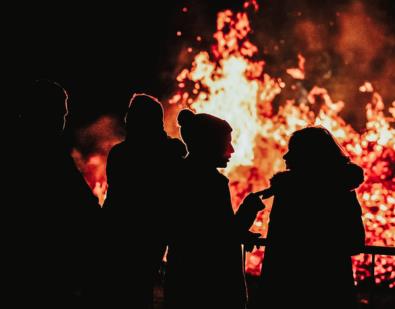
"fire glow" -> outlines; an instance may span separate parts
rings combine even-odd
[[[225,119],[233,126],[233,142],[236,151],[225,172],[230,179],[233,204],[238,205],[247,193],[265,188],[273,174],[285,168],[282,157],[286,150],[288,139],[293,132],[310,124],[322,125],[330,130],[342,144],[354,162],[362,166],[365,171],[365,182],[358,190],[358,196],[362,206],[367,245],[388,246],[395,246],[395,129],[391,126],[395,117],[395,102],[386,110],[382,98],[370,82],[366,82],[356,89],[368,97],[366,108],[366,122],[362,133],[357,132],[339,115],[346,103],[340,101],[334,102],[326,89],[315,86],[298,94],[297,98],[285,100],[276,109],[274,101],[287,87],[295,87],[293,83],[269,76],[265,71],[265,61],[259,58],[259,50],[248,38],[251,32],[250,23],[246,12],[234,12],[228,10],[218,13],[217,30],[214,35],[216,42],[209,51],[202,51],[197,54],[190,66],[182,70],[177,77],[178,89],[169,101],[177,110],[186,107],[198,112],[210,113]],[[95,136],[97,149],[85,156],[76,149],[73,153],[74,159],[102,204],[106,193],[105,161],[110,148],[123,139],[123,132],[118,131],[121,125],[114,120],[106,117],[78,133],[82,140],[91,140]],[[390,286],[395,287],[395,257],[377,255],[376,260],[376,283],[389,282]],[[362,281],[369,276],[370,255],[359,255],[353,258],[357,281]],[[306,78],[305,65],[310,60],[300,53],[294,56],[298,59],[298,66],[286,69],[286,73],[297,82]],[[247,258],[246,265],[247,271],[254,275],[259,274],[264,250],[256,250]],[[259,214],[252,230],[266,236],[268,218],[272,200],[268,200],[266,210]],[[258,10],[258,3],[252,0],[245,3],[244,9]],[[165,125],[172,129],[175,125],[174,118],[167,116]],[[186,14],[189,9],[183,8],[182,12]],[[192,53],[192,48],[188,47],[188,53]],[[198,41],[203,40],[200,35]]]
[[[363,167],[365,171],[365,182],[358,190],[358,196],[363,209],[363,215],[368,245],[395,246],[395,129],[390,126],[395,118],[395,101],[388,111],[389,117],[385,116],[386,110],[380,94],[376,92],[371,83],[366,82],[358,89],[370,97],[366,107],[366,126],[363,133],[357,133],[339,114],[345,105],[343,101],[333,102],[327,89],[314,87],[302,99],[283,101],[276,112],[273,103],[274,99],[288,85],[280,79],[273,78],[264,72],[265,60],[257,60],[258,48],[247,38],[251,30],[247,13],[227,10],[217,14],[217,30],[214,36],[216,42],[209,51],[202,51],[196,55],[190,68],[185,68],[177,77],[178,89],[169,102],[180,108],[188,107],[197,112],[209,113],[227,120],[233,128],[233,143],[236,151],[228,167],[225,171],[230,180],[233,203],[237,206],[248,192],[258,190],[268,186],[268,181],[273,174],[284,169],[282,157],[286,150],[288,139],[291,133],[308,125],[322,125],[331,131],[347,151],[352,160]],[[393,282],[395,277],[394,265],[395,258],[388,256],[378,256],[376,262],[376,283],[384,281]],[[360,255],[353,258],[357,281],[364,280],[368,275],[369,255]],[[259,274],[263,250],[255,250],[247,259],[247,271],[253,274]],[[259,215],[252,229],[265,237],[270,206]],[[295,79],[305,79],[304,64],[309,60],[298,54],[298,68],[288,68],[287,73]],[[254,9],[259,9],[253,0],[254,5]]]

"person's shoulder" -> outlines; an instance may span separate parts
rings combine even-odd
[[[364,170],[358,165],[352,162],[346,164],[344,168],[343,174],[344,184],[348,190],[353,190],[359,187],[364,181]]]
[[[228,185],[229,183],[229,178],[228,178],[224,175],[221,173],[219,173],[220,177],[219,177],[224,184]]]
[[[293,179],[292,174],[290,171],[283,171],[275,174],[270,180],[271,187],[276,188],[282,187],[289,184],[292,180]]]
[[[109,156],[117,156],[125,151],[126,147],[126,143],[124,141],[114,145],[110,150],[109,152]]]
[[[180,140],[176,138],[168,138],[167,145],[169,154],[174,156],[178,158],[182,158],[186,156],[187,152],[185,144]]]
[[[121,142],[121,143],[114,145],[110,150],[107,157],[107,170],[111,169],[115,166],[113,165],[118,165],[118,162],[124,162],[124,160],[123,158],[127,156],[126,154],[124,142]]]

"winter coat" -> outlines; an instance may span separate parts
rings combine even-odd
[[[179,201],[173,211],[172,232],[169,243],[168,260],[165,287],[166,308],[234,308],[240,309],[244,308],[246,300],[246,290],[242,265],[241,236],[240,225],[233,211],[228,183],[228,179],[214,168],[208,168],[189,159],[185,159],[183,170],[183,178],[179,185]]]
[[[262,282],[261,299],[266,308],[282,308],[286,306],[325,308],[352,308],[355,304],[354,284],[351,260],[351,256],[361,251],[364,245],[365,236],[361,215],[361,208],[354,190],[363,180],[363,170],[353,164],[348,164],[337,170],[321,170],[314,173],[304,174],[293,172],[285,172],[275,175],[271,182],[274,193],[274,200],[271,212],[261,276]]]

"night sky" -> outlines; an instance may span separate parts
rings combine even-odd
[[[194,53],[208,48],[213,42],[212,34],[215,30],[216,13],[224,8],[239,9],[243,2],[238,0],[228,1],[167,0],[162,2],[150,1],[135,1],[119,4],[61,4],[57,3],[47,4],[34,3],[29,5],[8,7],[4,14],[11,16],[4,26],[7,31],[4,44],[10,70],[9,74],[15,81],[45,78],[56,80],[69,91],[71,115],[69,124],[71,128],[78,128],[96,120],[102,114],[123,115],[132,92],[147,92],[164,100],[170,96],[176,87],[175,77],[183,66],[189,67]],[[317,1],[268,0],[259,2],[261,9],[250,18],[254,32],[251,39],[259,47],[260,56],[267,61],[266,71],[273,76],[281,76],[286,68],[296,65],[298,51],[307,58],[306,70],[310,77],[303,85],[307,90],[316,84],[326,87],[336,99],[342,99],[348,102],[356,102],[361,98],[350,92],[365,80],[371,80],[389,103],[395,100],[395,1],[388,0],[366,1]],[[344,17],[356,16],[355,23],[363,29],[352,29],[357,37],[349,47],[346,43],[350,31],[340,18]],[[346,110],[344,115],[357,123],[353,109]],[[190,46],[194,48],[193,53],[185,57],[185,49]],[[199,34],[204,39],[198,45],[195,39]],[[182,7],[188,7],[188,13],[182,13]],[[176,31],[182,31],[182,37],[176,37]],[[347,48],[352,50],[349,54]]]

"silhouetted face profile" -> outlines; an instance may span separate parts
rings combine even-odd
[[[189,110],[183,110],[179,113],[178,122],[181,128],[181,135],[188,148],[189,156],[190,156],[209,166],[222,168],[226,167],[234,151],[231,141],[232,141],[231,133],[232,129],[226,121],[217,117],[207,114],[195,114]]]
[[[135,94],[130,101],[127,114],[125,118],[127,135],[131,135],[142,139],[146,138],[147,139],[159,137],[163,137],[165,135],[163,119],[163,109],[161,103],[154,97],[144,94]]]
[[[214,151],[213,152],[213,158],[217,157],[218,158],[214,160],[218,163],[215,163],[216,167],[226,167],[231,157],[234,152],[234,149],[232,143],[232,139],[231,132],[230,132],[225,135],[223,140],[218,140],[218,152]],[[213,150],[215,149],[214,147]]]
[[[294,132],[291,137],[288,146],[288,152],[282,157],[285,161],[287,170],[309,170],[311,171],[326,168],[336,167],[349,161],[349,160],[330,132],[326,129],[322,127],[308,127]]]
[[[40,134],[42,136],[53,136],[60,135],[64,129],[68,112],[67,106],[68,96],[64,88],[55,82],[47,80],[38,80],[33,83],[26,93],[26,98],[23,103],[22,109],[21,118],[26,130],[30,133]]]

